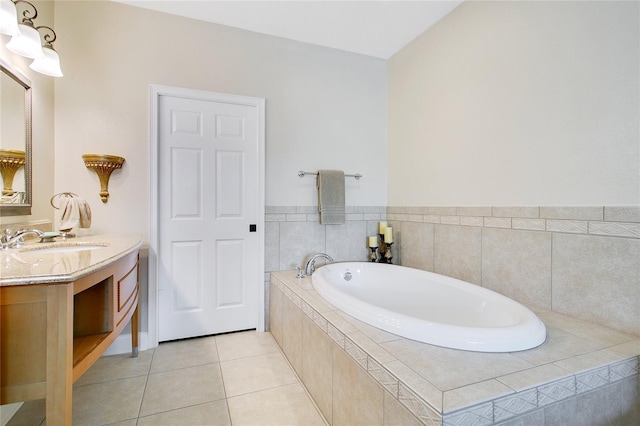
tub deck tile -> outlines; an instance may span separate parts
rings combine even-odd
[[[600,350],[580,355],[555,362],[554,364],[557,365],[574,373],[579,373],[597,368],[603,365],[620,361],[628,358],[615,353],[610,348]]]
[[[372,327],[336,309],[313,290],[304,288],[311,285],[309,278],[295,279],[295,271],[271,273],[272,286],[293,302],[292,304],[309,318],[383,387],[388,394],[410,410],[424,425],[480,425],[506,421],[550,405],[603,387],[637,375],[639,370],[640,340],[635,336],[545,310],[535,310],[548,328],[548,339],[544,344],[531,350],[511,353],[483,353],[453,350],[414,341]]]
[[[435,385],[441,392],[461,387],[469,384],[494,378],[534,367],[534,365],[509,353],[486,353],[463,351],[439,347],[406,339],[380,344],[383,348]]]
[[[621,331],[615,330],[589,322],[546,310],[537,312],[538,317],[546,324],[547,328],[551,327],[565,331],[579,337],[586,338],[590,340],[606,346],[610,346],[632,341],[638,341],[637,337]]]
[[[347,336],[354,342],[364,350],[367,354],[378,362],[382,364],[392,361],[397,358],[391,354],[383,348],[361,332],[357,331],[356,332],[348,333]]]
[[[444,414],[484,402],[488,402],[500,397],[514,393],[513,389],[494,379],[484,381],[472,384],[448,391],[444,392],[443,397],[443,408],[442,410]]]
[[[402,337],[371,326],[357,319],[350,316],[345,313],[340,311],[336,311],[341,317],[349,323],[356,329],[360,331],[376,343],[380,344],[380,343],[403,339]]]
[[[556,327],[547,326],[547,339],[545,343],[536,348],[519,352],[514,352],[513,355],[534,365],[541,365],[557,361],[604,348],[606,345],[588,338],[580,337]]]
[[[559,378],[563,378],[571,376],[572,372],[560,366],[551,364],[544,365],[498,377],[497,380],[516,391],[521,391],[535,387],[544,384],[548,383]]]

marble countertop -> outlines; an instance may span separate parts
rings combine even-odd
[[[57,241],[53,243],[40,243],[35,240],[29,241],[19,248],[0,251],[0,286],[7,286],[70,282],[92,273],[102,268],[140,248],[143,239],[138,235],[110,235],[104,234]],[[52,252],[41,250],[60,247],[77,247],[87,246],[86,250]]]

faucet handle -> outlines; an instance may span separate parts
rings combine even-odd
[[[301,279],[305,277],[305,276],[302,271],[302,266],[296,266],[297,272],[296,278]]]

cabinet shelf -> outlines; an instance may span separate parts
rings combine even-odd
[[[110,332],[104,332],[104,333],[75,337],[73,339],[73,366],[75,367],[88,355],[92,353],[95,348],[109,336]]]

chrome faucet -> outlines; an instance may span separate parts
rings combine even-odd
[[[324,253],[318,253],[313,255],[312,255],[306,263],[305,270],[305,274],[308,276],[312,275],[315,271],[315,265],[316,261],[320,258],[323,258],[329,263],[333,262],[333,258],[330,256]]]
[[[3,234],[0,238],[1,246],[2,250],[19,247],[24,243],[23,237],[26,235],[34,234],[42,239],[44,237],[44,233],[41,231],[35,229],[31,230],[17,230],[13,236],[10,229],[6,229]]]

